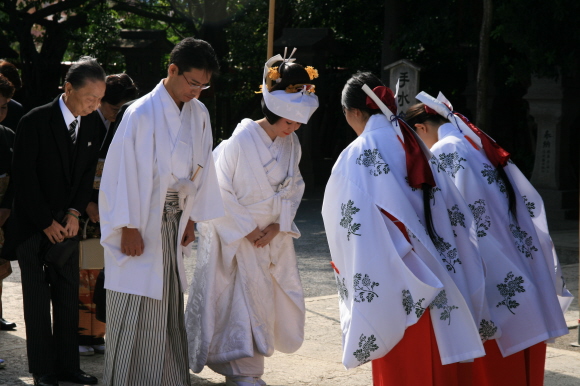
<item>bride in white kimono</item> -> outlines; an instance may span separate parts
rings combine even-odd
[[[255,122],[245,118],[236,128],[231,138],[221,143],[214,151],[217,174],[226,213],[225,217],[197,224],[200,237],[195,274],[190,288],[186,314],[190,368],[199,373],[205,365],[225,376],[227,386],[266,385],[261,378],[264,371],[264,357],[271,356],[275,349],[287,353],[296,351],[303,343],[305,313],[303,293],[292,238],[298,238],[300,234],[293,220],[304,191],[304,183],[298,167],[301,155],[301,148],[297,137],[293,132],[306,123],[318,106],[318,99],[311,91],[310,81],[318,75],[311,67],[307,69],[277,54],[266,63],[264,72],[262,109],[266,117]],[[266,82],[268,77],[277,81],[269,91]],[[281,61],[280,69],[269,67]]]

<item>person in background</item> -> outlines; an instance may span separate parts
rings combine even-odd
[[[166,78],[160,81],[154,90],[137,100],[127,108],[109,149],[103,172],[99,195],[99,215],[101,222],[101,242],[105,249],[105,287],[107,291],[107,347],[105,352],[104,385],[157,386],[161,385],[182,386],[191,384],[187,361],[187,342],[184,324],[183,293],[187,287],[183,257],[191,256],[191,243],[195,240],[194,223],[223,216],[223,207],[211,151],[213,142],[209,114],[204,105],[197,100],[202,90],[208,88],[211,77],[219,71],[219,64],[213,48],[203,40],[187,38],[176,45],[171,53]]]
[[[79,229],[79,218],[90,200],[100,145],[99,124],[100,119],[96,111],[105,92],[105,72],[93,57],[82,57],[69,68],[65,77],[64,92],[51,103],[33,109],[20,120],[15,140],[13,163],[14,201],[13,212],[17,237],[16,255],[20,264],[26,329],[28,365],[36,386],[53,386],[62,381],[84,384],[97,384],[98,379],[81,371],[78,350],[78,325],[79,273],[78,240],[74,241]],[[46,250],[62,250],[62,246],[67,246],[66,253],[61,253],[56,260],[46,261]],[[74,239],[58,246],[50,245],[63,242],[65,238]]]
[[[101,99],[101,105],[97,111],[102,121],[100,133],[102,140],[100,147],[98,164],[93,185],[93,193],[90,201],[86,209],[86,216],[83,216],[84,221],[90,221],[87,225],[87,237],[100,238],[98,198],[101,177],[105,160],[110,143],[115,133],[116,125],[113,124],[122,105],[129,101],[136,99],[138,95],[138,91],[132,79],[126,74],[107,75],[105,96]],[[85,356],[97,353],[103,354],[105,350],[104,339],[106,324],[96,319],[96,306],[93,301],[93,297],[97,278],[101,269],[80,269],[79,306],[79,354]]]
[[[2,248],[4,244],[4,233],[3,228],[10,215],[13,201],[13,184],[9,183],[12,172],[12,164],[13,146],[15,134],[12,130],[0,124],[0,257],[2,255]],[[0,330],[13,330],[17,324],[8,321],[3,318],[2,295],[2,280],[12,272],[11,268],[10,261],[4,258],[0,258]],[[14,92],[14,86],[7,78],[0,74],[0,123],[3,121],[6,116],[9,101]],[[5,361],[0,358],[0,368],[5,367]]]
[[[25,114],[25,110],[22,104],[11,98],[8,104],[8,111],[3,123],[3,125],[15,131],[21,118]],[[0,58],[0,74],[4,75],[12,84],[15,88],[14,93],[21,89],[22,85],[21,79],[19,75],[17,67],[13,64],[6,60]]]

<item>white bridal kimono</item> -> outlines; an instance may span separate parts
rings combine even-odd
[[[472,359],[484,355],[482,340],[497,335],[499,331],[490,318],[484,291],[484,268],[478,251],[475,223],[460,194],[434,158],[429,159],[436,185],[431,202],[434,227],[438,237],[437,246],[431,241],[424,226],[422,190],[410,188],[406,180],[407,173],[404,149],[395,129],[382,113],[370,116],[362,134],[343,151],[334,167],[326,189],[322,212],[332,258],[335,267],[340,303],[341,326],[343,333],[343,364],[349,369],[386,355],[402,338],[406,328],[417,322],[427,307],[431,309],[432,323],[443,365]],[[410,244],[392,221],[379,210],[384,210],[404,224],[410,237]]]
[[[303,295],[292,238],[298,238],[300,234],[293,221],[304,190],[304,183],[298,168],[301,152],[299,141],[295,133],[285,138],[277,137],[273,142],[259,125],[252,120],[244,119],[238,126],[230,139],[223,142],[214,151],[217,173],[226,212],[225,217],[198,224],[200,235],[195,275],[190,288],[185,318],[188,336],[190,368],[199,373],[205,365],[220,364],[256,355],[271,356],[276,349],[288,353],[296,351],[303,343],[305,312]],[[258,227],[262,229],[274,222],[280,223],[280,232],[265,248],[257,248],[244,237]]]
[[[177,260],[179,279],[183,292],[188,288],[182,256],[190,256],[191,246],[183,248],[180,242],[187,220],[202,221],[222,216],[224,212],[212,156],[212,135],[208,112],[204,105],[196,99],[184,104],[181,113],[161,81],[153,91],[136,101],[127,109],[110,146],[104,168],[99,195],[99,207],[102,233],[101,242],[105,250],[105,287],[113,291],[145,296],[161,301],[163,289],[163,274],[161,220],[167,191],[175,186],[176,179],[189,179],[199,166],[203,167],[194,180],[197,193],[186,198],[179,226],[177,248]],[[138,257],[125,256],[120,250],[121,230],[125,226],[138,228],[144,240],[144,253]]]
[[[472,140],[473,146],[451,122],[439,127],[438,133],[439,141],[430,149],[438,158],[441,165],[457,186],[475,217],[481,253],[487,266],[487,294],[493,318],[502,330],[502,336],[496,339],[503,356],[507,356],[546,340],[567,334],[567,328],[557,295],[563,296],[568,304],[572,297],[563,285],[560,268],[545,223],[544,207],[540,197],[514,164],[509,162],[505,169],[515,190],[517,219],[509,212],[507,190],[496,169],[492,166],[483,149]],[[534,220],[542,218],[543,232],[534,226]]]

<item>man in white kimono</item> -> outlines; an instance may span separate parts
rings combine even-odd
[[[194,234],[194,223],[223,216],[224,212],[212,156],[212,137],[208,110],[197,99],[219,67],[214,51],[206,41],[188,38],[180,42],[171,52],[167,78],[163,79],[153,91],[136,101],[127,109],[110,146],[101,182],[99,200],[102,237],[101,242],[105,249],[105,286],[108,290],[107,301],[107,347],[105,358],[104,380],[107,385],[169,386],[190,385],[183,314],[183,293],[187,285],[182,255],[189,256]]]
[[[286,59],[280,67],[278,82],[269,91],[265,79],[262,86],[264,99],[262,109],[266,118],[256,121],[245,119],[238,125],[231,138],[222,142],[214,152],[218,177],[226,212],[224,217],[200,224],[200,237],[195,275],[190,289],[186,313],[190,366],[194,372],[200,372],[206,364],[213,370],[226,376],[226,386],[266,385],[261,378],[264,371],[264,358],[272,355],[275,350],[287,353],[295,352],[303,343],[305,314],[304,299],[292,239],[301,236],[293,221],[304,190],[304,183],[298,167],[301,151],[298,139],[293,132],[309,119],[318,106],[317,96],[308,91],[312,85],[307,84],[314,76],[301,66]],[[278,54],[267,62],[264,71],[264,79],[273,64],[284,59]]]

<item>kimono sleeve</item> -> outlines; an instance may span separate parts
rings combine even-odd
[[[279,217],[277,221],[280,225],[280,232],[286,232],[294,238],[300,238],[300,232],[293,220],[295,217],[305,189],[305,184],[299,168],[299,164],[302,153],[299,141],[295,133],[292,138],[294,145],[295,152],[294,173],[295,173],[292,192],[288,196],[282,199],[282,209]]]
[[[221,198],[219,185],[211,149],[212,143],[212,138],[210,134],[204,137],[203,151],[205,152],[204,159],[204,165],[206,165],[203,169],[200,177],[200,181],[197,190],[190,215],[190,220],[198,222],[205,221],[220,217],[224,215],[224,210]],[[207,131],[211,134],[211,129]]]
[[[138,158],[136,150],[137,146],[136,131],[137,119],[130,115],[122,121],[110,146],[105,163],[100,189],[99,204],[101,214],[110,229],[117,231],[124,227],[138,228],[141,226],[140,209],[142,204],[140,198],[143,194],[141,185],[143,181],[139,181],[138,165],[142,169],[148,166],[143,164],[145,157]],[[151,160],[150,169],[154,169],[152,164],[154,157],[153,141],[147,141],[151,143],[149,148],[140,148],[139,151],[142,156],[146,152],[151,154],[147,158]]]
[[[437,278],[414,253],[408,242],[400,240],[405,237],[393,226],[390,231],[372,197],[342,175],[333,172],[326,189],[322,212],[340,296],[340,316],[343,335],[343,363],[346,368],[353,368],[386,355],[402,338],[407,327],[417,322],[427,307],[443,286]]]
[[[250,167],[247,165],[240,165],[242,152],[239,143],[231,139],[224,142],[214,150],[216,172],[225,211],[225,216],[212,221],[222,241],[227,245],[229,245],[243,238],[254,230],[258,225],[248,210],[242,205],[238,201],[234,185],[234,174],[239,171],[239,167]]]

